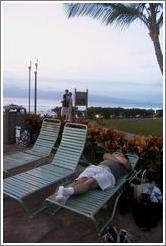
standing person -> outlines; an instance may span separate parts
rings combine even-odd
[[[66,88],[65,93],[63,96],[61,103],[62,103],[61,116],[61,117],[63,121],[67,121],[68,115],[69,105],[69,101],[70,97],[69,94],[69,90],[67,89]]]
[[[55,194],[56,198],[56,201],[60,203],[65,204],[66,202],[70,197],[71,196],[84,193],[90,191],[88,190],[99,188],[103,190],[114,187],[119,178],[126,174],[127,174],[130,169],[130,167],[127,155],[122,154],[117,152],[112,154],[108,153],[105,153],[103,157],[104,161],[103,161],[98,165],[91,165],[87,167],[69,187],[60,186],[58,190]]]
[[[72,120],[72,113],[73,103],[72,94],[73,93],[69,92],[69,103],[68,114],[67,121],[71,122]]]

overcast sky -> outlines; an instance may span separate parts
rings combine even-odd
[[[149,101],[162,104],[163,83],[161,73],[155,55],[154,49],[147,30],[144,25],[136,22],[123,31],[119,28],[107,26],[89,17],[81,17],[68,19],[66,15],[63,3],[51,2],[23,2],[3,2],[2,8],[3,12],[2,20],[3,33],[2,31],[3,51],[3,63],[4,89],[19,88],[28,89],[28,69],[29,61],[32,60],[33,70],[34,71],[35,56],[39,59],[38,74],[38,86],[41,90],[50,92],[57,91],[61,91],[68,88],[72,91],[76,88],[79,90],[84,90],[89,89],[89,94],[104,95],[119,98],[129,98],[132,100]],[[161,44],[163,43],[161,34]]]

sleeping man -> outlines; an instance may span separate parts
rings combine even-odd
[[[70,197],[70,196],[84,193],[91,189],[99,188],[103,190],[113,187],[116,183],[119,178],[128,173],[128,171],[130,167],[127,155],[122,154],[124,153],[117,152],[112,154],[106,152],[103,156],[104,161],[103,161],[98,165],[91,165],[86,168],[77,178],[71,185],[67,187],[61,186],[58,189],[55,195],[56,195],[56,200],[58,203],[65,204],[66,202]]]

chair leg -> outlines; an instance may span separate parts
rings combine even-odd
[[[22,206],[27,214],[28,214],[30,218],[34,218],[33,217],[41,212],[46,209],[46,206],[43,205],[42,207],[38,208],[30,209],[22,199],[19,199],[18,201]]]
[[[18,199],[18,201],[24,209],[29,216],[31,216],[31,211],[22,199]]]
[[[49,213],[53,216],[57,213],[62,209],[62,207],[54,206],[56,205],[47,204],[47,206],[46,206],[48,209]]]
[[[37,209],[33,209],[31,213],[30,218],[32,218],[36,215],[44,211],[47,207],[45,206],[43,206]]]
[[[120,198],[122,194],[122,192],[120,192],[117,196],[115,200],[111,216],[104,224],[104,225],[99,228],[98,229],[99,232],[98,233],[100,237],[108,228],[109,230],[109,227],[112,222],[115,215],[118,203]]]

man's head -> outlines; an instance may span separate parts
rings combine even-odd
[[[117,160],[121,163],[128,169],[129,167],[129,163],[128,156],[127,155],[122,153],[123,152],[116,152],[112,154]]]
[[[121,152],[115,152],[111,154],[109,153],[104,153],[103,158],[104,160],[108,160],[115,159],[120,163],[126,167],[128,170],[129,166],[129,161],[127,155],[126,155]]]
[[[65,94],[68,94],[69,92],[69,90],[67,88],[65,91]]]

